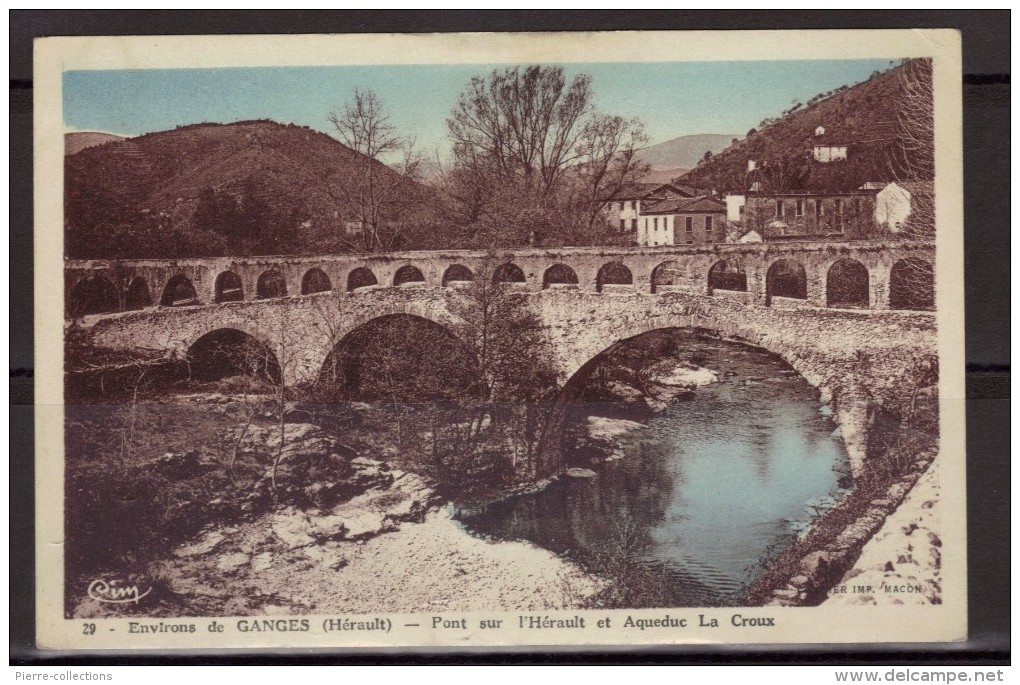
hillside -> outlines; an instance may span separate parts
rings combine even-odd
[[[360,236],[345,234],[345,223],[360,215],[349,192],[364,177],[366,159],[327,135],[304,127],[265,121],[250,121],[231,124],[196,124],[85,149],[65,158],[65,198],[66,250],[71,257],[161,257],[226,254],[288,254],[355,250]],[[411,203],[425,190],[379,162],[373,162],[377,187],[400,188],[392,196]]]
[[[122,136],[101,132],[73,132],[65,134],[64,138],[65,146],[65,155],[72,155],[77,153],[84,149],[100,145],[111,142],[118,142],[126,139]]]
[[[729,145],[738,136],[729,134],[697,134],[677,137],[658,144],[641,149],[636,156],[639,161],[647,163],[655,169],[662,169],[676,167],[691,169],[704,157],[706,151],[716,154]]]
[[[844,86],[828,93],[820,93],[803,104],[797,104],[777,119],[768,118],[744,137],[677,179],[681,183],[714,189],[718,192],[738,192],[746,190],[757,180],[765,190],[832,190],[857,188],[869,181],[930,180],[933,176],[930,114],[931,102],[923,103],[909,96],[926,88],[930,94],[930,60],[916,60],[910,65],[903,65],[878,74],[855,86]],[[917,118],[927,118],[927,134],[918,149],[905,150],[902,119],[905,114],[918,114],[917,110],[924,110]],[[812,149],[815,142],[848,146],[846,161],[823,163],[812,160]],[[758,169],[749,173],[748,161],[754,161]],[[825,129],[823,136],[815,136],[819,125]],[[920,81],[922,87],[912,89]]]

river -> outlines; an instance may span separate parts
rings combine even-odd
[[[817,391],[777,356],[745,345],[690,335],[686,345],[696,351],[703,367],[719,372],[719,382],[699,387],[690,400],[674,403],[619,439],[624,458],[591,466],[594,477],[560,477],[543,489],[493,501],[457,503],[457,517],[471,534],[496,539],[525,540],[577,561],[590,570],[613,578],[617,585],[616,604],[639,606],[739,606],[747,589],[768,562],[806,529],[820,508],[830,505],[846,494],[848,463],[843,442]],[[592,405],[592,411],[607,414],[606,410]]]

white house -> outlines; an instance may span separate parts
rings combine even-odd
[[[847,144],[831,135],[826,135],[826,129],[822,126],[818,126],[815,131],[815,138],[813,146],[813,157],[815,161],[825,163],[834,161],[847,159]]]
[[[639,223],[637,239],[639,245],[656,246],[683,244],[710,244],[726,242],[727,235],[726,210],[725,204],[709,194],[692,198],[665,199],[649,205],[643,209]]]
[[[813,157],[815,161],[825,163],[847,159],[847,145],[834,143],[816,142],[813,148]]]
[[[667,183],[636,183],[620,190],[610,197],[605,206],[605,211],[611,223],[617,227],[620,233],[637,233],[639,229],[639,219],[643,213],[643,207],[668,199],[692,197],[696,194],[692,189]]]
[[[912,209],[912,196],[910,191],[893,181],[885,186],[876,194],[875,217],[876,223],[880,226],[884,226],[893,232],[898,232],[911,213]]]
[[[746,201],[746,196],[742,194],[728,194],[724,197],[726,205],[726,220],[732,223],[738,222],[743,220]]]

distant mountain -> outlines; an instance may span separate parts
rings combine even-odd
[[[854,86],[847,85],[814,96],[803,103],[798,102],[777,117],[766,118],[745,137],[715,153],[680,178],[678,182],[722,192],[742,192],[758,181],[764,190],[842,190],[860,188],[864,183],[932,179],[933,141],[930,136],[931,99],[918,96],[931,90],[930,60],[916,60],[884,72],[876,72],[868,79]],[[821,162],[813,159],[813,147],[817,145],[847,147],[846,161]],[[908,118],[919,122],[927,119],[929,135],[902,135],[900,128]]]
[[[360,215],[351,198],[343,196],[343,189],[354,187],[367,159],[328,135],[303,127],[262,120],[223,124],[195,124],[95,146],[65,157],[65,192],[66,250],[71,257],[163,257],[224,254],[291,254],[350,250],[346,223]],[[378,185],[399,188],[402,197],[410,198],[426,190],[374,160]]]
[[[126,139],[125,137],[113,134],[98,132],[74,132],[65,134],[65,155],[72,155],[77,153],[86,148],[102,145],[111,142],[118,142]]]
[[[652,167],[648,173],[641,177],[640,181],[647,183],[670,183],[673,179],[690,171],[690,168],[680,167],[664,167],[660,168]]]
[[[681,136],[640,150],[636,155],[639,160],[650,165],[655,169],[672,168],[679,168],[692,169],[704,156],[706,151],[715,154],[730,145],[736,135],[710,134],[697,134]]]

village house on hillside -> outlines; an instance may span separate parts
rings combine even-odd
[[[812,148],[812,157],[816,162],[827,163],[840,160],[846,160],[848,155],[847,151],[848,147],[846,140],[847,135],[840,135],[834,132],[828,132],[824,126],[817,126]]]

